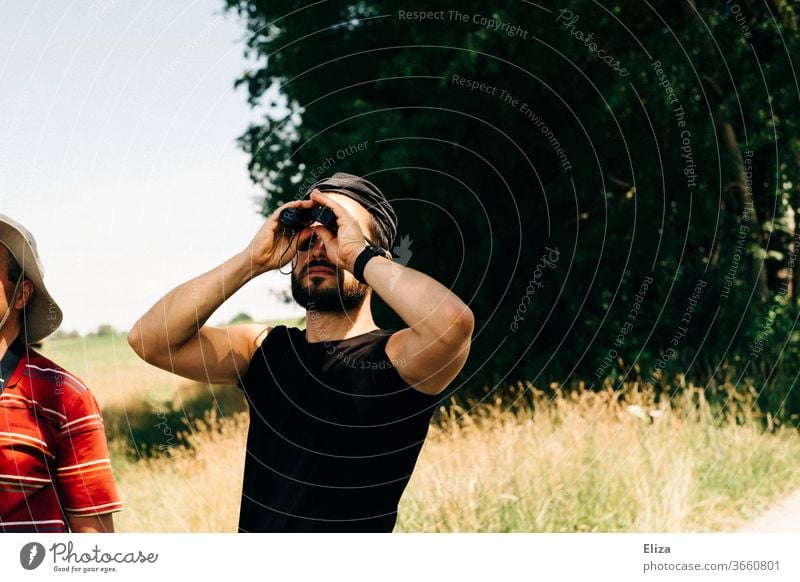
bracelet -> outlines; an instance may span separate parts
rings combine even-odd
[[[377,256],[386,257],[386,252],[376,245],[370,244],[361,251],[354,263],[353,274],[355,278],[363,284],[367,284],[364,278],[364,270],[368,261]]]

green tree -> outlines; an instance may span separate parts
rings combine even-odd
[[[241,312],[231,319],[230,324],[246,323],[254,321],[252,317],[248,314],[244,312]]]
[[[99,337],[110,337],[116,333],[114,329],[111,325],[107,324],[101,324],[96,331],[96,335]]]
[[[433,275],[468,301],[478,320],[474,345],[462,378],[472,386],[530,379],[540,385],[581,379],[596,387],[605,379],[654,378],[666,389],[677,372],[717,386],[745,374],[773,407],[800,407],[784,380],[800,370],[783,348],[794,332],[800,276],[792,267],[800,197],[797,72],[790,57],[800,54],[795,3],[781,1],[610,3],[579,0],[553,7],[528,2],[440,1],[424,8],[437,13],[423,20],[407,4],[380,0],[299,4],[287,1],[227,0],[227,7],[246,18],[248,51],[261,60],[238,79],[255,107],[279,94],[291,109],[285,116],[272,109],[241,136],[253,180],[264,188],[264,213],[299,195],[313,179],[342,170],[370,177],[393,199],[400,218],[399,232],[414,241],[409,266]],[[380,323],[400,325],[385,308],[378,309]],[[765,342],[764,328],[774,318]]]

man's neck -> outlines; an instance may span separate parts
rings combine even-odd
[[[2,358],[6,353],[11,345],[17,338],[19,334],[19,330],[17,326],[8,326],[7,329],[0,330],[0,358]]]
[[[376,329],[376,325],[373,320],[370,312],[369,305],[363,305],[359,309],[344,313],[306,310],[306,341],[314,343],[319,342],[332,341],[351,338]]]

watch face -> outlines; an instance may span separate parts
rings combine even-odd
[[[387,251],[380,247],[376,245],[371,243],[368,247],[371,251],[379,255],[384,257],[389,258],[389,255]]]
[[[385,256],[389,255],[389,253],[369,239],[365,237],[366,248],[375,253],[381,256]]]

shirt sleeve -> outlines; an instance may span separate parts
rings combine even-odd
[[[419,391],[409,385],[400,375],[398,369],[405,365],[405,361],[391,361],[385,349],[391,333],[390,333],[378,341],[369,356],[365,367],[369,372],[377,394],[392,394],[398,397],[407,404],[416,410],[423,410],[434,405],[442,399],[442,395],[430,395]]]
[[[123,509],[123,505],[119,497],[112,472],[102,416],[94,395],[83,386],[83,390],[65,405],[66,421],[61,425],[58,437],[57,479],[62,508],[65,513],[78,516],[85,516],[109,513]]]

